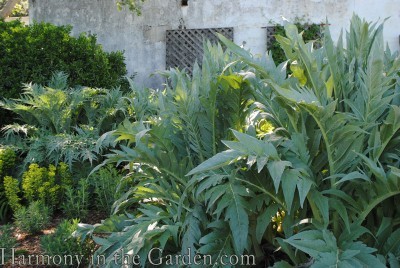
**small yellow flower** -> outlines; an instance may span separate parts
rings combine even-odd
[[[275,128],[272,123],[271,123],[265,119],[261,119],[257,124],[256,129],[258,135],[260,136],[264,136],[273,132]]]

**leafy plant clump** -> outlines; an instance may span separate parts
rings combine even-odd
[[[232,83],[234,87],[231,86],[230,74],[235,70],[239,71],[240,65],[233,69],[228,69],[225,76],[217,76],[230,61],[229,53],[224,53],[221,46],[214,47],[208,44],[201,68],[195,66],[192,79],[184,72],[173,70],[163,73],[168,80],[168,87],[162,92],[147,90],[139,91],[135,100],[135,114],[131,120],[125,120],[112,134],[119,142],[119,149],[110,154],[104,164],[119,163],[129,169],[128,179],[132,180],[131,188],[114,203],[114,214],[95,230],[111,233],[107,240],[93,238],[102,245],[96,254],[106,256],[109,262],[119,249],[141,255],[143,266],[146,261],[149,249],[156,246],[175,253],[185,252],[190,248],[194,250],[199,245],[200,230],[206,230],[211,221],[207,220],[207,216],[203,210],[203,199],[196,196],[194,191],[190,191],[191,183],[185,175],[194,167],[223,149],[222,139],[232,138],[229,128],[244,129],[249,105],[249,89],[246,84]],[[215,241],[215,247],[223,247],[224,241]],[[219,222],[218,228],[228,229],[224,222]],[[137,234],[142,243],[132,239]],[[84,233],[87,229],[76,232]],[[83,226],[90,229],[90,225]],[[196,234],[191,233],[198,230]]]
[[[6,225],[1,225],[0,228],[0,248],[5,248],[9,249],[15,247],[17,243],[17,241],[15,237],[13,237],[12,226],[8,224]]]
[[[247,168],[251,171],[253,166],[272,183],[269,194],[274,200],[268,207],[265,213],[275,204],[285,215],[282,220],[283,237],[276,240],[295,265],[311,263],[313,267],[330,266],[369,266],[380,267],[398,265],[399,249],[399,226],[397,222],[400,216],[396,203],[400,193],[399,182],[399,160],[398,153],[400,121],[398,70],[400,63],[399,57],[383,47],[382,25],[376,28],[354,15],[346,41],[346,50],[341,37],[338,44],[334,46],[328,28],[324,34],[323,47],[314,50],[311,43],[306,44],[294,24],[285,27],[287,37],[277,37],[289,60],[301,70],[283,81],[279,81],[274,74],[274,68],[256,60],[225,39],[228,47],[254,68],[266,87],[259,88],[261,110],[267,112],[279,131],[259,141],[250,135],[235,132],[237,140],[227,143],[229,150],[213,157],[192,170],[190,174],[198,174],[200,180],[214,177],[210,171],[215,172],[223,166],[236,166],[244,168],[238,159],[247,159]],[[259,220],[257,226],[262,234],[269,222]],[[293,254],[298,250],[306,254]],[[281,267],[288,265],[281,262]]]
[[[67,263],[63,263],[60,267],[87,267],[89,258],[93,252],[94,248],[94,243],[88,239],[84,240],[79,239],[72,236],[73,232],[75,232],[78,226],[79,220],[77,219],[70,220],[64,220],[57,226],[56,231],[52,234],[43,236],[41,239],[41,246],[45,253],[51,256],[57,256],[55,255],[64,256],[70,255],[75,256],[85,256],[78,262],[77,258],[70,259]]]
[[[43,204],[47,206],[52,210],[58,209],[65,197],[65,189],[73,184],[72,178],[67,165],[64,163],[60,163],[57,167],[50,165],[48,168],[42,167],[36,164],[31,164],[28,170],[23,173],[21,183],[16,179],[10,176],[6,176],[4,179],[5,196],[7,197],[9,205],[14,212],[18,211],[25,203],[30,204],[35,201],[39,201]]]
[[[15,226],[19,228],[20,230],[29,234],[34,234],[38,233],[48,226],[50,222],[51,218],[51,209],[39,201],[35,201],[30,203],[28,207],[22,207],[17,210],[14,214],[14,220]]]
[[[127,183],[123,179],[123,175],[117,169],[110,165],[100,169],[89,177],[89,181],[93,189],[94,198],[94,202],[97,209],[106,213],[111,213],[114,202],[118,199],[125,188]]]
[[[14,173],[15,173],[16,159],[17,159],[16,154],[14,150],[8,147],[4,147],[0,146],[0,223],[5,223],[9,219],[9,215],[11,211],[11,208],[7,198],[6,193],[7,189],[6,178]],[[18,198],[13,201],[18,201]]]
[[[80,176],[87,176],[91,165],[99,162],[104,149],[111,146],[113,139],[107,139],[101,136],[112,129],[127,116],[135,112],[128,97],[133,97],[131,92],[124,93],[121,89],[106,90],[102,89],[81,87],[69,88],[67,83],[68,75],[61,73],[55,73],[46,87],[35,84],[27,86],[19,99],[6,99],[0,106],[20,116],[20,123],[16,123],[5,126],[5,142],[12,145],[19,150],[24,160],[21,166],[23,170],[31,163],[37,163],[41,165],[56,165],[60,162],[65,162],[72,169],[77,172],[81,171]]]
[[[69,187],[72,183],[71,175],[69,174],[67,165],[61,162],[57,168],[51,164],[48,168],[44,167],[40,167],[36,164],[31,164],[26,172],[24,172],[22,180],[22,189],[25,199],[30,203],[34,201],[40,201],[50,207],[54,209],[61,203],[64,190],[63,188]]]
[[[9,206],[14,212],[21,208],[21,202],[20,191],[21,193],[19,181],[10,176],[6,176],[5,178],[4,176],[4,193]]]
[[[0,95],[5,98],[18,98],[24,83],[30,82],[44,84],[51,78],[53,72],[60,71],[68,73],[70,85],[74,87],[78,85],[109,88],[119,86],[122,78],[127,73],[122,52],[105,52],[97,43],[96,36],[82,34],[78,37],[71,37],[71,26],[57,26],[47,23],[35,23],[26,27],[21,21],[4,22],[0,20],[0,69]],[[12,122],[13,117],[11,113],[5,114],[3,110],[0,119],[0,126]]]
[[[3,175],[4,176],[12,174],[10,173],[11,169],[15,167],[16,155],[14,150],[10,148],[1,148],[0,146],[0,179]]]
[[[64,215],[68,218],[71,219],[78,216],[85,220],[88,215],[90,203],[89,196],[89,186],[88,180],[82,179],[77,182],[76,187],[70,186],[65,187],[65,196],[64,201],[61,207]]]
[[[383,47],[382,25],[371,24],[354,15],[344,41],[342,36],[335,46],[326,27],[321,48],[314,48],[312,43],[306,44],[295,25],[285,25],[286,37],[276,36],[288,60],[298,70],[288,75],[284,63],[276,66],[270,54],[263,58],[254,57],[222,36],[221,40],[233,54],[223,52],[220,47],[207,47],[201,69],[194,67],[193,78],[176,70],[165,72],[169,84],[162,93],[154,94],[145,90],[136,101],[138,105],[133,122],[127,120],[112,133],[119,142],[119,149],[108,155],[105,163],[126,164],[134,183],[129,191],[115,203],[114,215],[95,226],[83,225],[76,233],[82,236],[93,235],[100,247],[95,254],[107,256],[107,266],[112,268],[115,254],[121,250],[141,257],[142,266],[147,263],[150,249],[156,246],[164,251],[152,259],[163,262],[171,256],[188,253],[213,256],[211,263],[204,259],[200,264],[204,267],[221,264],[225,256],[253,256],[253,261],[269,266],[282,267],[302,266],[309,267],[397,267],[400,263],[400,213],[398,203],[400,195],[400,132],[400,89],[399,78],[400,58]],[[102,239],[97,238],[96,232],[103,233]],[[186,265],[182,259],[174,265]]]

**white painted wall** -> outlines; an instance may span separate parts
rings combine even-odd
[[[375,21],[390,17],[385,25],[384,36],[392,50],[399,50],[400,20],[400,0],[189,0],[188,7],[180,7],[181,0],[147,0],[143,7],[143,14],[139,17],[127,11],[117,11],[115,0],[30,0],[30,20],[47,21],[60,25],[69,24],[74,26],[73,33],[88,32],[98,35],[98,40],[106,50],[125,50],[127,67],[130,73],[137,72],[136,82],[141,85],[150,86],[158,86],[162,80],[155,78],[149,78],[149,74],[157,70],[165,69],[165,30],[178,29],[180,19],[183,19],[187,28],[234,27],[234,41],[239,44],[246,43],[245,48],[249,49],[256,54],[264,53],[266,49],[266,32],[265,27],[275,23],[283,23],[282,16],[290,21],[300,18],[310,22],[321,23],[328,19],[330,24],[333,37],[337,39],[342,28],[347,28],[352,14],[355,13],[369,21]]]

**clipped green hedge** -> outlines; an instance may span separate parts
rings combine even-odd
[[[4,22],[0,19],[0,96],[4,98],[17,98],[21,92],[23,83],[33,82],[38,83],[46,83],[55,71],[62,71],[69,74],[69,81],[71,86],[80,85],[109,88],[117,86],[121,83],[121,78],[127,74],[123,52],[105,52],[98,43],[95,36],[82,34],[78,37],[71,37],[71,26],[57,26],[47,23],[35,23],[26,27],[21,21]],[[3,111],[0,115],[0,125],[10,122],[10,118],[4,118]]]

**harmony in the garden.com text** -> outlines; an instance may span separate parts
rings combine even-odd
[[[15,248],[8,249],[4,248],[0,248],[0,265],[4,265],[8,260],[11,265],[25,266],[26,265],[77,265],[79,266],[84,263],[89,263],[93,266],[101,266],[109,262],[116,265],[123,265],[140,266],[143,261],[156,266],[159,265],[190,265],[209,266],[217,264],[226,265],[246,265],[248,266],[256,264],[255,257],[254,255],[223,255],[217,260],[213,260],[211,255],[194,254],[191,248],[187,249],[186,254],[178,254],[162,255],[162,249],[158,248],[151,249],[147,255],[128,254],[121,250],[117,251],[113,256],[107,258],[103,255],[86,256],[82,255],[48,255],[44,254],[22,255],[17,255],[17,252]]]

